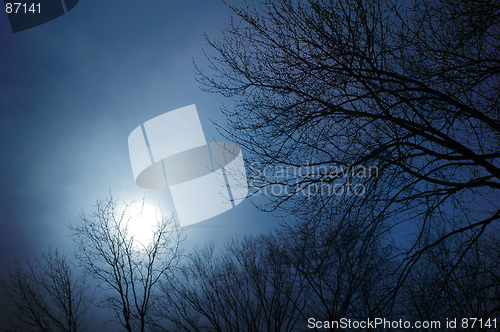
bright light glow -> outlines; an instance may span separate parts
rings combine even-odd
[[[161,218],[161,214],[159,210],[151,205],[145,204],[142,210],[142,216],[141,213],[141,209],[140,205],[134,206],[132,210],[133,210],[133,216],[129,221],[128,227],[130,236],[131,234],[134,238],[134,241],[139,243],[145,245],[151,240],[154,232],[157,228],[157,222],[158,218]]]

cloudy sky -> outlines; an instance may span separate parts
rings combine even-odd
[[[1,174],[0,239],[0,278],[16,257],[23,259],[37,255],[51,246],[71,253],[72,245],[67,224],[78,221],[78,213],[83,208],[89,209],[97,198],[105,198],[111,190],[125,200],[139,199],[145,194],[150,204],[171,212],[172,206],[169,192],[165,190],[145,190],[135,185],[128,152],[127,139],[131,131],[142,123],[162,113],[195,103],[208,141],[221,140],[211,120],[221,123],[226,120],[220,112],[221,103],[232,104],[221,96],[202,92],[195,80],[193,58],[201,68],[207,65],[202,50],[209,51],[203,33],[217,40],[231,21],[231,11],[219,0],[204,1],[200,0],[171,1],[163,0],[132,1],[126,0],[82,0],[73,10],[55,20],[28,30],[12,33],[6,13],[0,15],[0,170]],[[278,220],[259,211],[247,200],[234,209],[185,230],[190,244],[201,244],[244,232],[266,231]],[[244,1],[230,1],[236,5]]]

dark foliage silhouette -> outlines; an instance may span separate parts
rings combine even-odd
[[[245,148],[252,184],[271,199],[260,208],[279,212],[305,222],[312,220],[328,220],[332,223],[346,223],[353,218],[368,221],[377,234],[392,237],[401,260],[398,269],[399,278],[386,300],[395,301],[395,294],[424,252],[445,242],[460,240],[465,252],[500,219],[500,182],[500,6],[498,2],[485,0],[463,1],[368,1],[364,0],[330,1],[311,0],[305,1],[278,0],[232,8],[236,16],[221,42],[207,39],[211,49],[207,55],[212,67],[208,70],[197,69],[203,89],[232,98],[236,107],[224,110],[230,124],[219,127],[223,136]],[[272,195],[277,185],[286,188],[286,194]],[[302,173],[281,172],[304,167],[310,170]],[[349,194],[345,189],[357,186],[361,194]],[[451,266],[458,266],[462,258],[458,255]],[[366,175],[369,168],[376,169],[376,173]]]
[[[17,260],[13,268],[8,270],[8,276],[6,280],[2,280],[2,287],[12,301],[12,309],[9,315],[10,327],[9,331],[79,332],[85,331],[91,318],[88,313],[92,299],[92,293],[88,291],[89,286],[84,276],[79,276],[75,272],[75,268],[70,259],[56,250],[42,255],[41,259],[35,259],[34,263],[28,262],[24,264]]]
[[[130,231],[129,224],[133,218],[141,218],[145,201],[137,212],[133,210],[132,204],[120,205],[115,197],[111,196],[105,199],[97,201],[90,213],[81,212],[81,222],[70,227],[74,233],[74,237],[77,247],[77,257],[81,265],[85,267],[89,274],[99,282],[103,297],[100,302],[100,306],[110,309],[115,313],[115,321],[119,323],[128,331],[145,331],[155,320],[152,310],[154,295],[161,279],[172,274],[181,256],[182,233],[174,218],[167,218],[160,214],[157,218],[157,228],[152,232],[151,237],[146,243],[139,242]]]

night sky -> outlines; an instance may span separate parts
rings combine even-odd
[[[73,250],[68,223],[78,221],[78,214],[83,207],[88,211],[97,198],[105,198],[111,190],[123,200],[138,200],[145,194],[149,205],[158,206],[168,215],[173,211],[168,190],[149,190],[138,187],[134,182],[128,151],[127,138],[131,131],[145,121],[169,111],[192,104],[196,104],[207,141],[223,141],[212,121],[224,123],[225,119],[220,110],[222,103],[230,106],[232,102],[221,96],[201,91],[195,79],[193,60],[202,68],[209,66],[202,52],[211,52],[202,34],[206,32],[211,38],[219,39],[231,20],[231,10],[221,1],[186,0],[182,1],[150,0],[146,1],[82,0],[75,8],[59,18],[28,30],[12,33],[6,13],[0,15],[0,159],[1,188],[0,225],[0,277],[4,277],[6,269],[16,257],[24,260],[40,254],[51,246],[69,253]],[[265,231],[277,223],[277,218],[259,211],[247,200],[228,212],[190,227],[185,232],[189,244],[201,245],[240,233]],[[240,6],[244,1],[230,1]],[[0,302],[5,303],[3,293]]]

